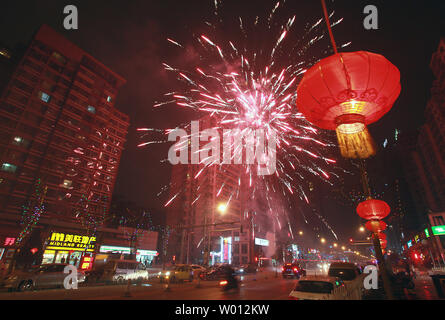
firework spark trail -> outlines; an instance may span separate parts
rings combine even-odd
[[[299,81],[311,64],[316,63],[316,58],[307,61],[301,58],[314,44],[324,37],[313,33],[322,29],[322,19],[307,27],[304,36],[290,40],[296,16],[292,15],[279,28],[278,35],[272,36],[273,42],[268,56],[262,48],[250,51],[245,43],[237,45],[235,39],[219,42],[218,37],[207,34],[196,35],[196,41],[200,44],[195,48],[200,54],[200,64],[185,71],[163,62],[164,69],[175,74],[179,80],[185,83],[189,89],[182,92],[172,92],[165,94],[169,101],[155,103],[154,108],[174,103],[180,107],[190,108],[201,115],[207,114],[216,125],[213,129],[240,129],[242,134],[260,128],[264,129],[267,138],[276,134],[277,156],[277,170],[274,175],[257,177],[256,172],[259,165],[253,164],[244,164],[246,170],[239,176],[237,197],[244,181],[251,190],[252,199],[261,195],[256,194],[259,182],[265,184],[267,192],[277,194],[281,193],[286,197],[297,196],[306,203],[310,202],[305,190],[312,176],[332,184],[328,179],[338,176],[332,172],[335,161],[323,155],[333,145],[323,141],[323,133],[315,128],[295,109],[296,89]],[[219,171],[224,172],[224,165],[215,162],[203,164],[193,177],[196,181],[208,169],[216,165]],[[267,18],[266,26],[271,31],[275,13],[285,6],[278,1]],[[169,130],[158,130],[147,128],[137,129],[146,136],[151,133],[168,134]],[[242,39],[247,40],[247,30],[240,16],[238,20]],[[168,141],[164,139],[147,141],[137,145],[140,147]],[[221,1],[214,0],[215,16],[220,16]],[[167,41],[180,49],[185,48],[177,41],[167,37]],[[164,206],[168,207],[178,196],[180,192],[170,198]],[[219,197],[228,179],[217,188]],[[261,26],[258,15],[253,24],[257,29]],[[242,151],[232,144],[233,156]],[[266,63],[262,60],[261,65],[257,62],[259,56],[268,57]],[[332,229],[322,217],[318,215],[331,232],[336,236]],[[196,203],[201,195],[197,195],[192,204]],[[231,201],[235,193],[232,192],[227,203]],[[189,147],[186,143],[176,150]],[[331,25],[334,26],[343,20],[339,19]],[[199,150],[199,154],[208,150],[204,148]],[[205,23],[215,29],[211,23]],[[190,128],[188,123],[184,128]]]

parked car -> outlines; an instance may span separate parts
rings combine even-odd
[[[294,289],[289,294],[290,299],[295,300],[346,300],[348,295],[346,286],[340,278],[327,276],[305,276],[300,279],[297,283]]]
[[[286,263],[282,268],[282,277],[285,278],[289,277],[290,278],[295,278],[299,279],[301,276],[305,276],[306,275],[306,271],[298,264],[294,263]]]
[[[159,276],[160,282],[170,281],[172,282],[193,281],[193,270],[190,266],[186,265],[177,265],[170,268],[170,269],[159,272]]]
[[[347,291],[350,296],[349,298],[359,300],[362,298],[364,291],[364,287],[363,282],[364,276],[359,267],[353,263],[341,262],[333,262],[329,268],[328,275],[333,277],[337,277],[343,280],[348,289]]]
[[[129,280],[145,280],[149,278],[149,274],[145,266],[141,263],[135,260],[110,260],[103,264],[95,266],[90,272],[87,272],[87,282],[93,282],[97,281],[102,282],[114,282],[123,283]]]
[[[30,269],[26,271],[17,271],[11,274],[4,279],[2,286],[12,291],[16,290],[19,291],[24,291],[43,288],[62,288],[64,280],[68,273],[64,273],[64,269],[69,264],[61,263],[57,263],[55,264],[48,264],[42,265],[38,268]],[[78,283],[85,282],[85,275],[82,271],[78,269]]]

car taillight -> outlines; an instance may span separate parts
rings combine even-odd
[[[286,268],[282,267],[282,271],[286,270],[284,269]]]
[[[296,272],[299,270],[296,268],[293,269],[295,273]]]
[[[289,299],[292,300],[299,300],[299,298],[293,296],[289,296]]]
[[[219,285],[220,283],[220,287],[221,286],[227,285],[228,282],[225,280],[224,281],[220,281]]]

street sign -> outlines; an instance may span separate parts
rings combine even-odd
[[[433,233],[433,235],[445,235],[445,225],[441,225],[443,226],[434,226],[431,228]]]

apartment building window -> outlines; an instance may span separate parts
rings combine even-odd
[[[38,96],[41,100],[47,103],[48,103],[51,97],[48,94],[41,91],[39,91]]]
[[[28,147],[29,143],[29,141],[25,139],[24,138],[19,136],[15,136],[13,139],[12,144],[19,146],[26,147],[24,148]]]
[[[60,54],[57,52],[53,52],[52,56],[59,62],[62,64],[65,64],[66,63],[66,59]]]
[[[2,171],[6,172],[15,173],[17,169],[17,166],[14,165],[9,163],[3,163],[1,169]]]
[[[62,182],[61,187],[63,187],[67,189],[71,189],[73,188],[72,185],[72,181],[70,180],[64,179],[63,184]]]
[[[94,114],[96,113],[96,111],[95,107],[94,107],[90,105],[87,107],[87,111]]]
[[[243,244],[241,244],[241,253],[243,254],[247,254],[248,248],[247,249],[247,244],[245,243]]]
[[[434,216],[433,218],[435,226],[438,226],[445,225],[444,218],[441,216]]]

